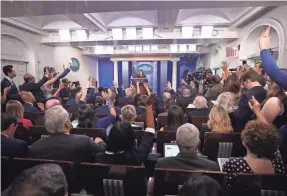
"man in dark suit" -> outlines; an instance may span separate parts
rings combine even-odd
[[[21,84],[19,88],[22,92],[23,91],[31,92],[34,96],[37,102],[43,101],[44,97],[43,91],[39,88],[48,80],[48,76],[47,74],[43,76],[43,78],[37,83],[35,83],[35,77],[33,75],[29,74],[25,74],[24,77],[24,81],[25,81],[22,85]]]
[[[185,124],[178,128],[176,135],[176,139],[179,150],[180,151],[177,156],[173,157],[168,157],[162,158],[157,161],[156,168],[170,168],[177,169],[198,170],[196,169],[205,170],[219,170],[219,167],[217,163],[201,156],[197,154],[196,150],[199,143],[200,142],[199,137],[199,132],[197,128],[193,125],[191,124]]]
[[[41,158],[57,160],[80,161],[90,161],[94,153],[105,151],[106,145],[101,138],[97,138],[93,141],[90,137],[83,135],[69,134],[72,127],[68,112],[60,105],[57,105],[46,111],[44,119],[45,121],[45,127],[50,134],[51,132],[51,136],[41,139],[31,145],[30,150],[30,156],[34,158]]]
[[[209,101],[216,100],[219,95],[221,92],[221,90],[223,86],[220,82],[220,77],[217,75],[213,75],[210,80],[211,82],[211,86],[205,94],[204,96],[207,101]]]
[[[190,111],[187,115],[188,115],[188,119],[189,123],[192,123],[192,117],[203,116],[208,116],[210,112],[210,111],[207,105],[207,100],[202,96],[198,96],[194,99],[193,104],[195,106],[194,110]]]
[[[14,82],[13,83],[13,78],[17,77],[16,76],[16,71],[14,70],[12,65],[5,65],[2,70],[5,75],[4,79],[1,82],[1,94],[3,95],[5,87],[6,88],[10,88],[7,94],[7,98],[6,101],[8,102],[10,100],[17,100],[21,102],[23,102],[22,101],[19,94],[18,89]]]
[[[42,109],[40,109],[35,101],[35,99],[32,93],[30,92],[21,91],[20,94],[21,97],[24,103],[23,106],[24,108],[24,112],[43,112]]]
[[[1,113],[1,156],[12,157],[27,157],[28,153],[28,147],[25,141],[13,138],[15,132],[18,124],[17,122],[17,118],[14,116],[10,114]]]
[[[251,97],[254,96],[256,100],[260,103],[265,100],[267,93],[263,86],[260,84],[259,79],[260,76],[253,70],[249,70],[251,71],[244,72],[241,76],[240,80],[245,89],[247,89],[247,92],[241,96],[238,107],[234,114],[235,122],[235,128],[236,132],[241,132],[244,128],[248,121],[252,120],[253,113],[249,106],[249,100],[253,98]]]

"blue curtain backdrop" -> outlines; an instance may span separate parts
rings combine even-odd
[[[118,65],[118,81],[117,81],[120,87],[120,84],[124,83],[123,82],[121,75],[122,77],[122,61],[119,61],[117,67]]]
[[[114,73],[114,64],[111,60],[110,62],[110,58],[101,58],[98,60],[99,82],[99,86],[108,87],[112,86],[113,77]]]
[[[160,95],[163,91],[166,85],[167,80],[168,81],[172,82],[172,75],[173,69],[171,61],[146,61],[148,62],[125,61],[121,62],[121,60],[118,64],[118,73],[119,77],[118,82],[119,86],[124,84],[125,88],[129,86],[130,78],[133,75],[138,73],[137,68],[143,66],[147,65],[148,69],[152,69],[152,73],[146,74],[149,80],[149,84],[153,89],[153,91]],[[99,78],[99,85],[102,86],[108,87],[112,86],[114,65],[110,58],[100,58],[98,62]],[[189,72],[187,71],[192,71],[196,68],[196,64],[198,59],[197,57],[191,57],[186,55],[181,57],[180,56],[180,60],[177,64],[178,68],[177,69],[177,88],[181,83],[180,81],[183,77],[184,73]],[[134,68],[136,73],[133,73],[133,66]]]

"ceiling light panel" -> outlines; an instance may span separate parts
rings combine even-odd
[[[157,51],[158,49],[158,45],[152,45],[151,47],[151,51]]]
[[[95,46],[94,50],[95,48],[95,53],[98,54],[103,54],[104,50],[103,46]]]
[[[151,47],[150,49],[150,45],[144,45],[143,47],[143,51],[150,51]]]
[[[137,35],[136,28],[126,28],[126,39],[136,39],[137,37]]]
[[[128,51],[131,52],[135,52],[135,46],[128,46]]]
[[[106,46],[106,50],[107,54],[113,54],[114,53],[114,49],[113,46]]]
[[[196,51],[196,45],[194,44],[190,44],[189,47],[189,51]]]
[[[181,33],[182,37],[183,38],[192,38],[193,36],[193,27],[191,26],[187,27],[182,27],[182,32],[181,30],[182,35]]]
[[[187,52],[187,45],[179,45],[179,51],[182,52]]]
[[[178,46],[175,44],[171,44],[170,47],[170,52],[178,52]]]
[[[112,29],[112,35],[114,40],[122,40],[123,38],[123,33],[121,28],[116,28],[118,29]]]
[[[142,46],[136,46],[136,52],[142,52]]]
[[[71,37],[70,30],[59,30],[60,38],[62,41],[70,41],[71,39]]]
[[[201,37],[211,37],[212,36],[213,26],[202,26],[201,29]]]
[[[142,35],[143,39],[153,39],[153,28],[142,28]]]
[[[80,41],[86,41],[87,39],[87,34],[86,30],[76,30],[77,40]]]

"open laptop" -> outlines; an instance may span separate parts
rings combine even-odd
[[[176,156],[179,152],[179,148],[178,148],[177,144],[171,143],[165,143],[164,146],[164,157],[172,157]]]

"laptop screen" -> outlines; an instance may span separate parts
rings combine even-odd
[[[164,144],[164,157],[171,157],[176,156],[179,152],[179,148],[178,148],[177,144]]]

